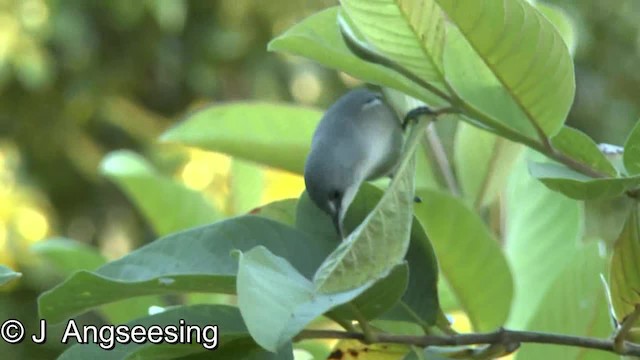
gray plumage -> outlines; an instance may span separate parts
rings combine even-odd
[[[304,175],[307,191],[311,199],[318,207],[331,216],[338,232],[342,238],[342,221],[347,210],[363,181],[375,179],[390,174],[398,163],[402,150],[403,139],[401,126],[392,108],[385,102],[380,94],[364,89],[357,89],[349,92],[343,96],[326,111],[313,136],[311,150],[306,162]]]

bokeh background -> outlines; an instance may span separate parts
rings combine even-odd
[[[230,177],[233,161],[226,156],[157,143],[157,136],[191,110],[208,104],[246,99],[295,102],[324,108],[357,80],[302,59],[266,52],[267,42],[304,17],[338,1],[284,0],[255,1],[247,0],[0,0],[0,262],[26,274],[23,279],[0,291],[0,320],[12,317],[36,321],[36,296],[60,280],[30,253],[31,245],[55,236],[72,238],[97,247],[108,258],[115,258],[155,238],[154,231],[122,193],[99,172],[101,161],[110,151],[127,148],[143,154],[158,170],[195,190],[204,191],[222,212],[231,215],[251,209],[232,207],[229,199]],[[621,144],[640,114],[640,2],[636,0],[556,0],[575,20],[579,41],[575,56],[578,91],[568,123],[590,134],[598,142]],[[254,173],[260,180],[253,207],[277,199],[297,196],[304,187],[300,177],[267,168]],[[2,358],[53,358],[60,349],[55,344],[36,348],[25,344],[8,349],[0,343]]]

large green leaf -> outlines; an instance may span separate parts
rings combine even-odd
[[[314,276],[314,282],[321,293],[339,292],[358,287],[370,281],[385,277],[391,269],[402,262],[409,246],[414,194],[415,159],[414,152],[422,134],[428,125],[428,121],[422,121],[412,128],[403,157],[388,188],[380,201],[359,226],[349,234],[323,263]]]
[[[640,120],[634,127],[627,139],[625,143],[623,156],[623,160],[626,170],[629,175],[636,175],[640,174]]]
[[[301,274],[283,258],[276,256],[260,245],[240,256],[237,280],[238,304],[244,320],[248,329],[255,341],[267,350],[276,351],[289,341],[313,320],[336,306],[349,302],[362,293],[369,287],[371,283],[343,292],[328,295],[317,292],[315,285]]]
[[[268,46],[268,50],[285,52],[306,57],[328,67],[341,70],[367,82],[396,89],[414,97],[435,104],[437,100],[430,96],[417,84],[389,68],[363,60],[353,54],[346,45],[340,33],[337,17],[339,7],[333,7],[310,16],[292,27],[271,41]]]
[[[45,260],[50,269],[65,278],[80,270],[86,270],[91,271],[95,270],[106,263],[106,259],[99,253],[97,249],[75,240],[63,238],[53,238],[45,241],[34,244],[30,249],[37,258]],[[148,314],[149,308],[154,305],[164,305],[164,301],[157,297],[153,296],[147,296],[127,299],[103,306],[98,310],[105,318],[109,322],[113,324],[120,324],[135,318]]]
[[[577,172],[562,165],[554,163],[541,163],[533,162],[529,164],[529,170],[532,176],[536,178],[552,190],[557,191],[571,198],[579,200],[610,198],[618,196],[629,190],[633,189],[640,186],[640,175],[628,177],[610,178],[592,178]]]
[[[455,134],[454,153],[455,159],[454,164],[458,180],[464,194],[476,208],[491,204],[503,189],[514,164],[523,149],[521,145],[477,128],[466,123],[460,123]]]
[[[132,342],[125,344],[116,344],[114,350],[102,350],[98,344],[76,345],[71,347],[61,355],[60,360],[78,360],[91,359],[98,360],[103,359],[107,360],[126,359],[173,359],[201,353],[212,356],[214,350],[207,349],[203,345],[221,345],[220,350],[224,353],[225,346],[235,340],[244,340],[245,353],[248,354],[257,350],[256,344],[248,340],[249,336],[248,332],[237,309],[232,307],[220,305],[197,305],[174,308],[161,313],[129,322],[125,325],[129,328],[138,325],[148,328],[153,325],[164,327],[171,325],[179,328],[181,320],[186,325],[195,325],[201,329],[207,326],[217,326],[217,334],[209,328],[207,339],[201,338],[202,344],[197,343],[180,345],[165,343],[153,344],[149,342],[139,344]],[[288,357],[284,354],[280,359],[293,359],[290,353]],[[218,359],[216,350],[214,357]]]
[[[571,55],[573,55],[577,46],[578,40],[576,28],[574,21],[561,7],[543,2],[536,2],[534,5],[556,28],[559,33],[562,37]]]
[[[406,257],[409,269],[409,281],[407,289],[400,302],[389,317],[405,320],[422,322],[424,324],[431,325],[435,323],[439,309],[438,288],[438,265],[433,248],[422,226],[414,216],[411,227],[410,242]],[[383,195],[382,191],[375,187],[365,184],[361,188],[348,212],[345,221],[345,228],[349,230],[355,229],[378,204]]]
[[[445,39],[444,16],[434,0],[424,0],[420,2],[401,0],[385,0],[372,2],[368,0],[342,0],[341,4],[343,9],[368,43],[372,44],[378,52],[424,80],[430,82],[443,89],[444,79],[443,72],[442,55]]]
[[[13,280],[22,276],[22,274],[18,272],[16,272],[7,267],[3,265],[0,265],[0,286],[4,285]]]
[[[537,136],[535,128],[528,119],[526,115],[513,98],[509,91],[502,84],[491,69],[487,65],[477,54],[461,32],[450,24],[447,33],[447,41],[445,46],[444,59],[447,81],[465,101],[467,107],[472,107],[486,116],[473,118],[462,117],[462,119],[471,122],[480,121],[482,127],[488,127],[491,131],[509,139],[520,141],[511,134],[516,132],[532,141],[537,141]]]
[[[410,321],[415,321],[428,325],[432,325],[436,322],[439,306],[437,285],[438,277],[437,261],[431,244],[422,226],[414,216],[411,229],[410,244],[405,258],[409,268],[409,283],[400,303],[389,313],[384,317]],[[340,241],[330,217],[315,206],[306,193],[303,193],[298,203],[296,227],[304,232],[329,239],[337,245]],[[345,218],[345,229],[350,232],[357,227],[377,205],[383,195],[383,191],[371,184],[363,184],[350,207]],[[367,300],[367,295],[378,287],[385,287],[386,278],[354,301]],[[376,306],[380,307],[379,302]]]
[[[548,136],[553,135],[560,130],[572,104],[575,91],[575,79],[573,63],[566,45],[553,24],[543,15],[525,0],[493,0],[477,1],[435,0],[440,6],[452,23],[456,25],[467,41],[503,86],[534,128]],[[445,67],[447,74],[449,68]]]
[[[139,155],[130,151],[123,150],[110,153],[103,161],[101,165],[101,172],[120,187],[140,210],[157,234],[162,235],[208,223],[222,217],[212,204],[205,199],[203,195],[169,178],[157,173],[147,161]]]
[[[597,145],[589,136],[578,130],[564,126],[558,134],[551,139],[552,145],[558,150],[568,156],[585,165],[606,175],[616,177],[617,171],[614,167],[600,150]]]
[[[605,298],[605,294],[600,279],[600,273],[605,270],[605,260],[599,253],[597,244],[591,243],[567,259],[567,266],[555,280],[545,294],[538,308],[531,317],[527,329],[531,330],[600,338],[606,338],[611,332],[610,321]],[[561,359],[565,360],[578,359],[617,359],[616,355],[594,350],[586,350],[578,347],[554,346],[539,344],[524,344],[516,355],[516,360]]]
[[[461,200],[447,193],[427,190],[416,192],[423,202],[415,206],[415,214],[424,227],[435,249],[441,271],[476,329],[484,331],[503,325],[508,316],[513,294],[513,284],[509,267],[497,241],[477,214],[465,206]]]
[[[253,102],[239,102],[222,105],[216,105],[197,111],[189,116],[181,123],[164,133],[161,138],[163,141],[180,143],[186,145],[224,153],[244,159],[302,174],[306,156],[309,150],[313,132],[322,115],[318,110],[294,105]]]
[[[508,324],[508,326],[521,329],[525,327],[534,314],[547,290],[567,265],[566,259],[574,254],[581,234],[582,218],[579,203],[547,188],[529,175],[525,161],[518,161],[509,180],[504,198],[505,210],[504,227],[505,251],[513,273],[515,288],[513,305]],[[532,152],[528,152],[527,157],[531,156]]]
[[[622,232],[615,243],[613,254],[611,259],[609,275],[612,301],[616,316],[620,322],[633,311],[636,304],[640,304],[640,226],[638,209],[636,205],[628,216]]]
[[[61,284],[42,294],[39,299],[40,315],[52,322],[59,322],[69,316],[83,312],[96,306],[127,298],[145,295],[185,292],[204,292],[235,293],[235,278],[238,262],[229,255],[235,249],[246,251],[258,245],[264,245],[274,253],[285,258],[303,274],[310,277],[333,247],[331,243],[310,237],[301,232],[271,220],[255,216],[243,216],[222,221],[214,224],[192,229],[164,237],[98,269],[94,272],[81,271],[74,274]]]

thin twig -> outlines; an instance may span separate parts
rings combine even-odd
[[[541,332],[507,330],[502,328],[496,331],[488,333],[476,333],[452,335],[451,336],[429,335],[418,336],[381,333],[376,334],[377,342],[399,344],[413,345],[421,347],[436,346],[459,346],[485,344],[497,345],[502,344],[508,347],[514,346],[514,344],[529,343],[561,345],[606,351],[620,355],[640,356],[640,345],[626,342],[622,349],[616,349],[613,339],[602,339]],[[327,330],[304,330],[296,337],[297,341],[305,339],[351,339],[365,341],[364,333]]]
[[[452,194],[459,196],[460,194],[460,190],[456,179],[453,173],[450,161],[447,156],[446,152],[435,127],[435,123],[431,123],[426,130],[425,135],[425,139],[430,151],[434,158],[440,172],[440,173]]]
[[[626,339],[629,333],[633,327],[640,317],[640,304],[635,304],[634,311],[625,318],[617,329],[615,333],[613,338],[614,346],[617,352],[622,353],[625,349],[626,344]]]

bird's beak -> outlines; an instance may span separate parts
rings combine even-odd
[[[332,215],[332,219],[337,232],[340,238],[340,239],[344,239],[344,233],[341,218],[341,214],[340,203],[337,203],[336,206],[335,211]]]

